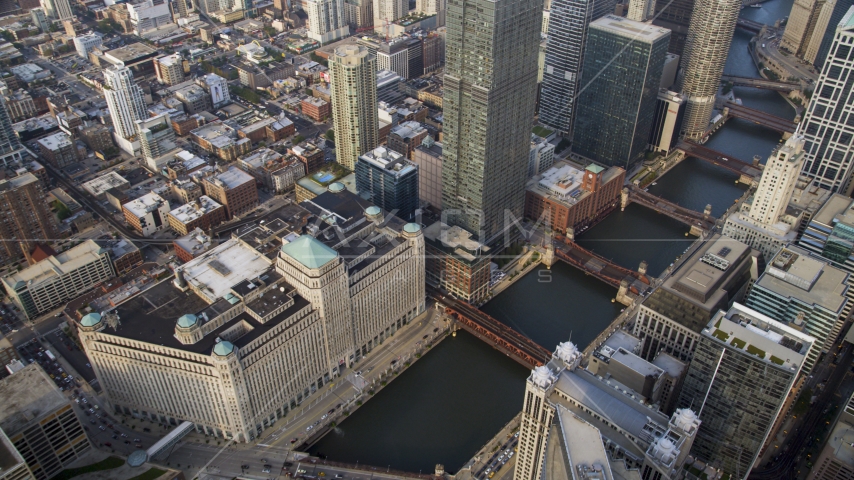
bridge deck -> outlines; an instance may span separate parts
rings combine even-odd
[[[615,287],[619,287],[623,279],[628,281],[634,291],[645,291],[651,282],[647,276],[621,266],[582,247],[576,243],[558,234],[554,244],[556,257]]]
[[[702,213],[691,210],[645,191],[634,185],[628,187],[630,193],[629,200],[633,201],[684,223],[693,227],[695,226],[707,231],[711,230],[715,223],[713,218]]]
[[[751,164],[718,151],[703,146],[691,141],[686,140],[678,143],[676,148],[685,152],[687,156],[692,156],[729,170],[740,175],[745,175],[756,178],[761,174],[761,170]]]
[[[542,365],[551,357],[551,351],[541,346],[532,340],[478,309],[466,303],[434,291],[433,296],[440,304],[445,306],[446,313],[455,317],[460,326],[482,340],[486,341],[497,349],[506,353],[520,363],[530,368]]]
[[[729,116],[751,121],[756,124],[764,126],[782,133],[794,133],[797,126],[795,122],[778,117],[759,110],[746,107],[728,101],[725,106],[729,108]]]
[[[729,75],[724,75],[720,78],[722,82],[729,82],[736,86],[743,86],[775,90],[785,92],[789,92],[802,89],[799,83],[773,81],[760,78],[754,78]]]

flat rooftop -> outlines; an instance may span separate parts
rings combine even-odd
[[[601,476],[596,478],[602,480],[614,480],[610,467],[610,461],[599,429],[579,417],[562,405],[558,405],[555,412],[560,427],[559,431],[561,443],[564,447],[563,455],[570,461],[568,467],[572,469],[587,468],[592,471],[595,464],[602,468]],[[574,478],[571,473],[567,478]]]
[[[854,226],[854,201],[849,197],[839,194],[833,194],[824,205],[812,218],[810,223],[817,223],[831,229],[834,225],[835,221]]]
[[[168,204],[164,199],[154,192],[151,192],[123,205],[123,208],[129,211],[130,213],[138,218],[143,218],[149,213],[160,208],[164,203],[168,208]]]
[[[482,254],[488,253],[490,248],[474,239],[472,234],[459,226],[449,226],[441,222],[436,222],[422,230],[426,240],[436,246],[453,253],[456,256],[470,262],[474,261]]]
[[[115,311],[119,318],[119,323],[115,330],[108,328],[104,333],[199,354],[210,354],[220,334],[240,322],[247,322],[252,328],[248,333],[232,342],[239,348],[256,339],[303,308],[310,307],[310,303],[302,297],[293,295],[294,304],[278,314],[263,325],[245,312],[228,321],[195,344],[184,345],[175,338],[174,333],[177,320],[184,314],[195,314],[204,324],[235,306],[226,299],[218,299],[214,304],[209,304],[201,297],[190,290],[182,292],[173,285],[170,277],[118,306]],[[292,290],[288,289],[285,294],[291,296]]]
[[[540,174],[534,176],[528,181],[527,190],[560,203],[568,207],[574,206],[592,193],[581,188],[583,178],[588,169],[596,173],[605,172],[602,176],[602,184],[608,183],[624,171],[618,167],[612,167],[605,170],[595,165],[584,167],[564,160],[556,162],[553,166]]]
[[[51,151],[55,151],[61,148],[72,146],[72,142],[67,134],[63,132],[58,132],[49,136],[39,139],[38,142],[41,146]]]
[[[801,367],[809,351],[815,342],[815,338],[803,333],[745,306],[735,303],[727,312],[719,311],[702,332],[703,335],[729,346],[730,348],[743,351],[769,364],[795,372]]]
[[[9,435],[14,435],[31,422],[68,404],[68,400],[38,364],[31,364],[16,373],[0,380],[0,410],[0,428]]]
[[[113,188],[123,189],[129,186],[129,182],[116,172],[114,170],[107,173],[87,182],[82,185],[83,188],[92,195],[97,197],[109,190]]]
[[[716,235],[682,263],[676,271],[665,282],[661,287],[692,303],[702,307],[708,311],[716,304],[721,296],[727,293],[720,288],[730,276],[734,274],[745,257],[750,255],[751,251],[750,247],[738,241],[720,235]]]
[[[223,298],[233,286],[243,281],[258,277],[272,267],[272,262],[256,250],[247,246],[235,239],[230,239],[213,249],[183,265],[185,280],[199,290],[204,292],[210,298]]]
[[[213,183],[222,186],[228,189],[233,189],[238,187],[247,183],[254,183],[255,181],[253,177],[237,167],[232,166],[226,171],[215,175],[212,179],[207,180]]]
[[[670,34],[670,30],[647,23],[640,22],[609,14],[597,20],[591,22],[590,26],[599,30],[607,31],[614,34],[629,38],[635,42],[651,43]]]
[[[765,272],[757,281],[757,285],[784,297],[797,299],[803,302],[821,307],[832,312],[840,314],[847,300],[846,295],[848,280],[847,273],[809,254],[809,252],[797,246],[790,246],[783,249],[772,259]]]
[[[196,200],[181,206],[169,212],[170,215],[179,221],[185,224],[195,220],[205,215],[210,213],[223,206],[207,196],[203,195]]]
[[[128,64],[142,57],[155,55],[158,51],[142,43],[138,42],[105,52],[105,56],[112,57],[112,58]]]

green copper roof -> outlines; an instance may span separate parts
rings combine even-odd
[[[421,228],[419,224],[415,223],[407,223],[403,228],[405,232],[410,233],[417,233]]]
[[[101,320],[101,315],[98,313],[89,313],[82,318],[80,322],[81,326],[88,327],[92,327],[98,324]]]
[[[598,165],[593,164],[586,166],[586,170],[596,174],[600,173],[605,170],[605,168]]]
[[[190,314],[185,314],[178,319],[177,323],[178,327],[185,328],[189,328],[196,324],[197,320],[196,315]]]
[[[302,235],[295,240],[281,247],[282,252],[299,262],[306,267],[312,269],[316,269],[325,265],[337,257],[337,252],[313,237],[309,235]]]
[[[381,212],[380,208],[376,206],[371,206],[366,209],[366,213],[369,215],[379,215]]]
[[[219,356],[226,356],[230,354],[234,350],[234,346],[231,342],[223,341],[216,344],[213,350],[213,353]]]

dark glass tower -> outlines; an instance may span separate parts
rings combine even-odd
[[[612,15],[608,15],[590,24],[582,80],[582,92],[579,97],[577,118],[573,139],[573,152],[604,165],[619,166],[628,170],[631,164],[641,158],[647,147],[650,131],[653,124],[659,84],[669,41],[670,30]]]
[[[379,147],[359,157],[355,170],[357,191],[362,196],[376,205],[402,219],[411,220],[415,219],[415,211],[418,207],[419,191],[418,166],[400,154],[385,147]]]

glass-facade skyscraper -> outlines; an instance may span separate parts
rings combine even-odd
[[[401,154],[385,147],[379,147],[359,157],[355,167],[356,187],[359,194],[376,205],[400,218],[412,221],[415,217],[415,211],[419,205],[419,186],[418,165],[408,160]]]
[[[505,229],[505,215],[510,214],[521,220],[523,212],[531,129],[536,97],[543,0],[461,0],[448,3],[446,18],[446,63],[444,79],[444,122],[442,188],[443,213],[447,222],[460,226],[475,234],[483,243],[492,243]]]
[[[805,138],[803,173],[816,180],[821,187],[832,191],[850,195],[854,186],[851,179],[854,172],[854,113],[850,113],[854,104],[854,47],[854,6],[852,6],[835,29],[836,36],[826,58],[812,97],[799,127]]]
[[[590,24],[582,80],[583,90],[579,96],[578,113],[573,139],[573,152],[599,163],[628,169],[633,162],[641,158],[647,147],[650,131],[653,124],[659,85],[669,42],[670,30],[612,15],[608,15]]]
[[[615,11],[616,0],[553,0],[549,13],[548,38],[540,97],[539,118],[541,123],[564,134],[571,135],[576,113],[575,105],[579,89],[589,23]]]

